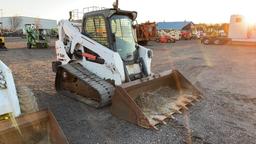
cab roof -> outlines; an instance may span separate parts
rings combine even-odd
[[[129,11],[117,9],[105,9],[101,10],[93,11],[86,13],[85,12],[83,17],[84,19],[89,16],[96,15],[104,15],[104,17],[109,18],[114,15],[125,15],[132,19],[133,20],[135,20],[137,17],[137,12],[135,11]]]

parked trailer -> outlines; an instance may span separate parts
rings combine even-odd
[[[142,45],[148,45],[146,44],[150,41],[152,41],[156,40],[157,34],[156,23],[154,22],[145,22],[147,23],[138,24],[136,27],[136,31],[138,43]]]
[[[228,35],[227,37],[217,36],[208,36],[204,37],[201,39],[201,43],[208,45],[209,44],[213,44],[217,45],[224,44],[235,44],[252,45],[256,45],[256,24],[252,25],[247,23],[244,17],[240,15],[232,15],[230,19],[230,21]]]

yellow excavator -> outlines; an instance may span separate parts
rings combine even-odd
[[[0,51],[3,50],[7,50],[6,46],[5,45],[5,40],[3,36],[2,27],[2,22],[0,22]]]

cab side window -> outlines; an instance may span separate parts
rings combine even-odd
[[[85,27],[85,31],[89,36],[91,38],[101,44],[107,47],[109,46],[107,35],[106,26],[105,20],[103,16],[92,16],[94,17],[90,17],[86,19]]]

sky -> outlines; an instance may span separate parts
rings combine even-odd
[[[256,22],[255,4],[255,0],[119,0],[119,8],[127,10],[134,10],[138,12],[138,22],[153,21],[159,22],[162,21],[192,21],[195,23],[214,23],[229,22],[230,15],[235,14],[240,14],[245,16],[248,20]],[[3,9],[3,16],[26,16],[59,20],[64,19],[68,19],[69,15],[68,13],[70,10],[79,9],[81,10],[85,7],[93,6],[108,7],[112,7],[112,5],[115,0],[1,0],[0,9]]]

